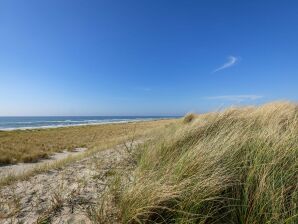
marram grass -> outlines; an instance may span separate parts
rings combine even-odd
[[[271,223],[284,223],[291,224],[298,223],[298,108],[297,104],[279,102],[257,107],[233,108],[220,112],[194,116],[194,120],[190,122],[181,122],[167,127],[158,134],[159,137],[149,143],[144,145],[140,152],[138,163],[132,183],[122,192],[121,203],[122,219],[123,223],[228,223],[254,224]]]

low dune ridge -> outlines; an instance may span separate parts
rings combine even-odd
[[[276,102],[257,107],[231,108],[220,112],[197,115],[188,115],[184,118],[184,122],[178,123],[162,131],[155,140],[139,149],[138,164],[135,172],[134,181],[123,190],[120,204],[123,223],[282,223],[298,223],[298,216],[298,181],[298,108],[297,104],[285,102]]]
[[[71,151],[77,148],[86,148],[90,149],[100,145],[106,145],[116,141],[118,144],[134,130],[136,130],[137,134],[168,122],[168,120],[161,120],[159,121],[145,121],[126,123],[110,124],[92,125],[69,127],[50,129],[19,130],[13,131],[4,131],[0,132],[0,166],[3,165],[16,164],[20,162],[27,163],[37,162],[42,159],[49,159],[55,152]]]

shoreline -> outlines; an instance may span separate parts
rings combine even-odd
[[[92,148],[109,144],[112,142],[122,142],[128,138],[140,136],[152,130],[173,122],[172,118],[160,120],[132,121],[95,124],[95,125],[88,124],[64,127],[38,128],[30,130],[22,130],[0,131],[0,165],[13,164],[21,162],[29,163],[37,161],[41,159],[47,158],[56,152],[60,152],[64,150],[71,150],[74,148]]]
[[[154,121],[165,120],[176,119],[179,117],[172,117],[170,118],[154,118],[140,119],[121,121],[108,121],[88,123],[76,124],[55,125],[47,125],[35,127],[31,126],[32,127],[25,127],[7,128],[0,128],[0,132],[22,131],[29,130],[39,130],[61,128],[75,127],[84,126],[94,126],[99,125],[116,124],[135,123],[139,122]]]

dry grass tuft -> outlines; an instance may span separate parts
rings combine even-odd
[[[190,123],[196,118],[196,115],[192,113],[189,113],[185,115],[183,119],[183,123],[185,124]]]
[[[177,123],[170,126],[157,135],[156,139],[145,145],[141,152],[134,175],[133,182],[126,187],[121,196],[120,203],[121,215],[124,223],[241,223],[284,223],[291,224],[298,223],[298,108],[297,104],[278,102],[258,107],[232,108],[222,112],[199,115],[194,119],[191,126],[187,126]]]

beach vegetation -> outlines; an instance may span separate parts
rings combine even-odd
[[[119,201],[121,218],[123,223],[175,223],[179,224],[202,223],[284,223],[291,224],[298,223],[298,104],[284,102],[278,102],[256,107],[231,108],[219,112],[200,115],[196,115],[190,126],[178,122],[160,131],[150,143],[139,147],[135,170],[132,175],[131,180],[122,191]]]

